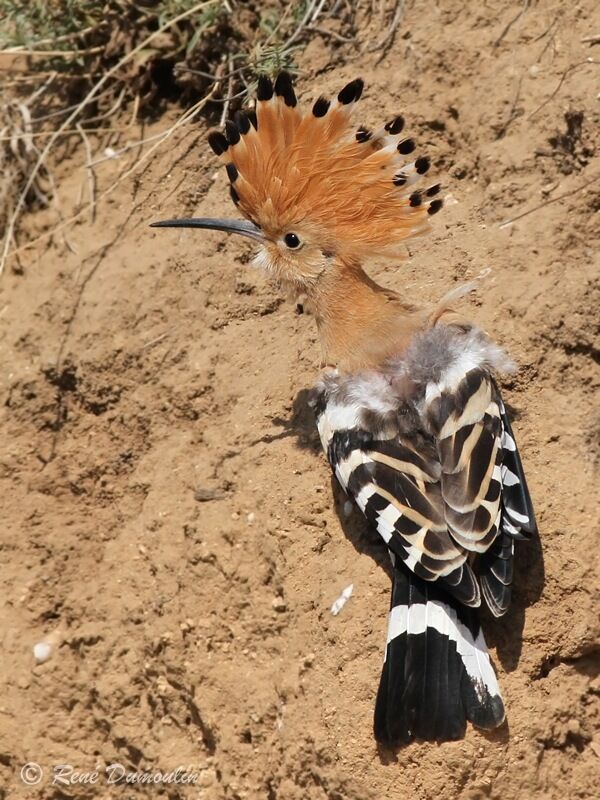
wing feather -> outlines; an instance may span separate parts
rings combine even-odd
[[[537,525],[530,495],[521,460],[512,429],[505,407],[498,392],[499,409],[503,427],[502,444],[502,458],[503,518],[501,524],[503,530],[516,538],[527,539],[537,533]]]
[[[396,557],[400,558],[411,571],[427,581],[439,581],[449,593],[465,605],[479,606],[482,594],[494,614],[501,615],[509,605],[512,574],[512,540],[536,526],[518,452],[498,389],[487,369],[476,368],[445,382],[440,380],[427,386],[424,406],[416,416],[415,428],[408,423],[387,439],[380,431],[370,430],[355,399],[318,402],[318,426],[330,462],[342,487],[349,493]],[[482,586],[473,569],[476,563]]]

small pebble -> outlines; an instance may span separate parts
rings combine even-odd
[[[197,487],[194,491],[194,499],[199,502],[208,502],[215,499],[219,499],[223,497],[223,494],[217,490],[213,489],[205,488],[201,487]]]
[[[250,512],[247,516],[247,521],[250,525],[251,524],[255,521],[255,514],[252,512]]]
[[[287,605],[284,599],[280,597],[275,597],[272,601],[272,606],[275,611],[279,612],[283,612],[287,610]]]
[[[49,659],[52,653],[52,647],[49,643],[45,642],[37,642],[33,647],[33,656],[37,663],[43,663]]]

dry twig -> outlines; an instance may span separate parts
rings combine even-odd
[[[227,95],[223,107],[220,122],[220,127],[224,126],[229,113],[229,107],[233,92],[233,60],[231,55],[229,55],[228,64],[229,70],[229,74]]]
[[[161,26],[120,59],[113,67],[106,71],[100,79],[61,125],[47,143],[31,171],[19,196],[15,207],[10,217],[5,234],[0,261],[0,275],[2,274],[9,252],[10,247],[13,242],[15,226],[24,206],[27,195],[31,188],[54,143],[62,131],[72,124],[83,108],[91,102],[98,94],[101,88],[109,81],[111,77],[138,53],[149,45],[154,39],[179,22],[206,7],[214,4],[217,0],[206,0],[182,12],[174,18],[168,20]]]
[[[391,22],[383,36],[376,42],[366,49],[368,53],[380,50],[380,55],[377,61],[378,64],[382,59],[393,42],[395,34],[403,16],[404,10],[404,0],[396,0],[393,11]]]
[[[507,220],[500,224],[498,228],[502,229],[527,216],[549,205],[571,196],[581,191],[585,188],[599,179],[600,179],[600,173],[599,173],[575,189],[564,193],[548,200],[538,205]]]
[[[579,62],[567,68],[563,73],[558,84],[554,90],[526,119],[530,120],[546,105],[556,96],[569,74],[580,67],[586,65],[599,63],[588,57],[585,61]]]
[[[43,58],[58,57],[73,58],[96,54],[105,51],[105,46],[103,45],[98,46],[81,50],[49,50],[45,51],[41,50],[23,49],[18,52],[19,55],[24,55],[30,57],[39,57]],[[0,55],[5,54],[10,51],[0,51]]]
[[[531,0],[524,0],[521,10],[508,22],[501,33],[497,39],[493,44],[494,47],[497,47],[502,41],[514,24],[518,22],[528,9],[530,5]]]
[[[508,115],[505,121],[498,130],[496,134],[496,138],[499,139],[503,137],[514,120],[522,114],[517,107],[521,96],[521,89],[524,75],[521,75],[518,80],[515,95]]]
[[[125,133],[130,131],[131,124],[124,127],[114,128],[100,127],[92,128],[86,127],[85,129],[86,133]],[[37,138],[50,137],[56,132],[52,131],[39,131],[29,133],[28,136],[32,139]],[[78,127],[65,130],[60,132],[59,136],[67,136],[80,135]],[[11,141],[14,137],[11,135],[0,135],[0,142]]]
[[[167,140],[173,133],[196,116],[204,107],[207,103],[213,100],[213,95],[216,90],[216,84],[205,97],[185,112],[170,128],[163,132],[162,137],[129,168],[124,172],[106,189],[96,195],[96,202],[108,196],[124,180],[130,176],[142,166],[163,142]],[[89,207],[86,206],[51,230],[44,233],[11,252],[9,256],[17,256],[29,248],[47,239],[59,232],[82,216]],[[139,142],[132,146],[140,146]]]
[[[90,26],[81,30],[66,34],[61,35],[51,38],[44,39],[36,42],[34,46],[44,46],[48,44],[52,44],[69,41],[84,36],[102,26],[106,24],[106,21],[101,21],[97,26]],[[26,45],[19,45],[10,47],[5,50],[0,51],[0,53],[5,53],[9,54],[13,53],[18,54],[22,53],[27,50]]]
[[[88,136],[80,123],[77,123],[77,129],[82,139],[86,154],[86,166],[90,168],[87,171],[87,177],[89,196],[90,201],[89,206],[91,214],[91,223],[95,222],[96,210],[96,199],[95,201],[97,180],[96,174],[92,164],[92,152]]]
[[[164,137],[169,129],[166,129],[143,139],[132,142],[114,151],[108,155],[98,158],[85,164],[85,168],[92,168],[107,161],[112,160],[132,149],[138,148],[148,143]]]

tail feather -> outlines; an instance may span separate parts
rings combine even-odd
[[[386,743],[406,743],[415,738],[441,741],[459,738],[465,734],[467,720],[484,729],[493,729],[504,721],[504,708],[498,684],[479,624],[472,609],[462,607],[435,585],[418,578],[399,562],[394,568],[394,581],[385,661],[376,702],[374,728],[377,740]]]

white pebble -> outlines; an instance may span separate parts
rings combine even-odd
[[[33,654],[34,658],[38,663],[42,663],[48,660],[52,653],[52,645],[47,642],[42,641],[37,643],[33,646]]]
[[[247,521],[250,525],[251,524],[255,521],[255,514],[252,512],[250,512],[247,516]]]
[[[331,613],[334,615],[338,615],[345,605],[353,593],[353,584],[351,584],[345,588],[340,595],[331,606]]]

